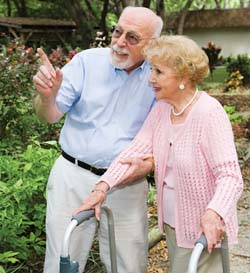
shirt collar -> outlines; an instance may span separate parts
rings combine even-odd
[[[149,66],[148,65],[148,63],[145,59],[144,61],[139,67],[135,68],[132,72],[141,70],[141,72],[145,70],[145,67]],[[120,72],[118,71],[122,71],[126,72],[124,71],[126,70],[117,68],[112,64],[111,63],[113,74],[114,72],[117,77],[117,74]],[[141,76],[141,73],[140,74]]]

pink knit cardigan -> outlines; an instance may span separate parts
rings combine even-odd
[[[179,247],[192,248],[201,231],[200,226],[200,220],[206,209],[209,208],[217,212],[223,219],[226,225],[226,230],[230,244],[237,243],[237,234],[238,230],[237,215],[237,202],[242,192],[243,186],[243,182],[238,162],[231,125],[226,113],[220,103],[203,91],[201,96],[189,113],[182,131],[175,140],[172,147],[174,150],[174,165],[173,170],[176,178],[175,185],[175,224],[177,243]],[[166,173],[166,161],[168,157],[169,147],[169,141],[171,137],[170,115],[171,107],[166,101],[161,100],[157,102],[148,116],[142,128],[131,144],[111,165],[107,171],[99,180],[107,182],[111,188],[117,185],[121,181],[124,174],[129,166],[118,161],[122,158],[131,157],[139,157],[144,159],[153,155],[155,162],[155,177],[157,189],[158,222],[161,231],[163,228],[162,195],[163,189],[163,183]]]

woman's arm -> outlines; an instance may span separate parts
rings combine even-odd
[[[128,158],[120,161],[123,164],[129,165],[129,168],[116,186],[120,186],[137,180],[143,177],[147,174],[153,169],[154,165],[153,158],[149,158],[144,160],[140,158]],[[102,205],[105,200],[107,192],[111,187],[105,182],[100,179],[95,188],[92,192],[90,196],[82,202],[81,206],[75,211],[74,210],[73,216],[85,210],[91,209],[95,209],[95,217],[100,221],[100,214]]]
[[[213,189],[214,193],[213,197],[207,206],[207,210],[202,218],[201,223],[202,229],[207,237],[209,250],[220,240],[225,229],[225,226],[237,208],[237,202],[242,192],[243,186],[243,182],[238,161],[237,153],[235,147],[233,134],[230,122],[222,106],[218,103],[211,111],[208,115],[206,125],[204,143],[204,154],[215,178],[215,189]]]
[[[208,205],[209,208],[217,212],[225,221],[230,218],[237,205],[237,202],[243,190],[243,181],[238,161],[238,158],[235,146],[233,133],[230,122],[227,115],[222,106],[218,104],[209,114],[206,130],[206,135],[205,156],[215,178],[215,191],[212,199]]]

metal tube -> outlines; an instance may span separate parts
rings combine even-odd
[[[203,233],[200,238],[196,241],[195,246],[193,250],[189,261],[188,272],[189,273],[196,273],[199,261],[199,259],[202,253],[203,249],[207,247],[207,242],[205,237]],[[230,273],[230,264],[229,257],[228,242],[226,234],[225,233],[224,238],[221,243],[221,253],[222,261],[223,273]]]
[[[230,264],[229,257],[228,240],[227,236],[225,233],[224,238],[221,243],[221,253],[222,261],[223,273],[230,273]]]
[[[196,273],[197,271],[197,270],[199,259],[204,248],[203,244],[199,243],[195,245],[195,247],[192,252],[189,263],[188,269],[188,273]]]
[[[60,260],[60,273],[65,273],[78,272],[77,267],[78,269],[78,263],[74,261],[70,261],[69,254],[69,243],[71,235],[76,226],[77,226],[83,222],[83,221],[87,220],[93,216],[95,211],[93,210],[87,210],[89,211],[84,211],[80,213],[74,217],[72,219],[66,230],[63,241]],[[107,217],[108,226],[109,240],[110,255],[111,269],[112,273],[117,273],[116,247],[115,242],[115,238],[114,221],[112,212],[109,208],[104,206],[104,207],[100,208],[106,213]]]
[[[188,269],[188,273],[195,273],[197,272],[198,262],[199,264],[199,259],[203,250],[207,245],[207,241],[205,236],[203,233],[200,238],[195,242],[195,246],[192,252],[189,262]]]
[[[63,241],[61,253],[61,257],[65,257],[65,258],[69,256],[69,242],[71,235],[71,234],[74,229],[78,224],[78,221],[75,219],[73,219],[68,226],[65,233]]]
[[[101,209],[106,212],[108,223],[109,241],[110,255],[111,269],[112,273],[117,273],[117,266],[116,251],[115,238],[114,221],[112,211],[107,207],[105,206]]]
[[[87,220],[94,215],[95,210],[87,210],[89,211],[84,211],[78,214],[71,219],[71,221],[66,230],[63,241],[61,253],[61,257],[68,257],[69,255],[69,243],[72,231],[73,231],[75,227],[82,223],[83,221]]]

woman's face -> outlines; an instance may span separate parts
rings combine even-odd
[[[152,70],[149,79],[150,85],[151,83],[153,87],[155,92],[155,96],[157,100],[165,99],[170,102],[174,99],[175,99],[177,92],[179,88],[180,81],[177,78],[172,69],[171,69],[165,65],[160,63],[155,63],[150,65]]]

